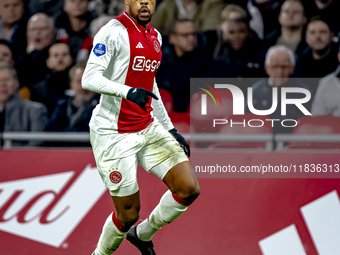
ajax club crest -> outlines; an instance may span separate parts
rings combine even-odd
[[[154,45],[154,49],[155,49],[157,53],[159,53],[161,48],[159,42],[156,40],[154,40],[153,45]]]

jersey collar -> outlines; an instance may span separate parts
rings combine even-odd
[[[144,32],[145,34],[145,31],[149,31],[151,33],[153,31],[153,27],[151,25],[151,21],[149,24],[148,28],[146,28],[142,26],[135,21],[130,17],[126,11],[124,11],[123,16],[125,16],[134,26],[140,33]]]

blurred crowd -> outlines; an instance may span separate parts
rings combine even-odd
[[[329,115],[340,116],[340,76],[339,60],[340,2],[335,0],[161,0],[157,0],[157,8],[151,23],[163,35],[162,61],[156,75],[156,80],[159,88],[170,93],[173,106],[171,110],[176,113],[184,113],[188,111],[192,95],[190,91],[190,77],[224,77],[245,79],[243,91],[252,86],[254,107],[260,110],[270,108],[272,101],[272,88],[291,87],[305,88],[311,92],[312,98],[305,106],[314,115]],[[123,0],[0,0],[0,131],[89,131],[88,125],[92,111],[99,101],[99,95],[82,89],[81,80],[92,45],[93,38],[103,25],[124,12],[125,5]],[[299,109],[295,107],[288,109],[287,115],[293,119],[298,119],[303,115]],[[247,78],[258,78],[257,82],[250,84],[246,82]],[[274,112],[269,118],[282,118],[278,112]],[[298,93],[290,98],[299,98]]]

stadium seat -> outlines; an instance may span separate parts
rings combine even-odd
[[[315,135],[336,134],[340,134],[340,117],[335,117],[331,115],[324,116],[307,116],[303,117],[298,120],[298,125],[293,129],[293,134],[304,134],[304,135],[308,134]],[[291,142],[284,148],[299,149],[340,149],[340,143],[320,142]]]
[[[201,91],[194,94],[191,99],[190,104],[190,117],[191,123],[196,133],[215,133],[219,132],[220,127],[213,127],[213,119],[228,119],[229,116],[232,115],[233,106],[232,103],[232,95],[230,91],[225,89],[216,89],[218,94],[221,99],[222,105],[215,94],[214,97],[216,101],[216,105],[212,98],[205,92]],[[207,115],[202,115],[201,112],[202,105],[201,104],[201,98],[202,94],[207,94]]]
[[[246,113],[245,115],[233,115],[228,118],[228,123],[222,126],[219,133],[228,134],[272,134],[273,130],[271,122],[269,117],[265,116],[261,116],[250,113]],[[265,148],[265,142],[248,142],[215,142],[210,145],[209,148]],[[252,127],[248,125],[248,121],[256,119],[263,122],[263,127],[260,121],[253,121],[249,124],[257,127]],[[230,125],[231,121],[235,123],[235,122],[240,123],[245,122],[245,126],[241,124]]]
[[[169,116],[174,126],[181,135],[185,134],[189,134],[194,131],[193,130],[192,126],[190,124],[190,118],[189,113],[179,113],[173,112],[169,114]],[[190,147],[196,147],[196,143],[188,141],[187,139],[187,143],[188,143]]]
[[[183,134],[187,134],[190,133],[190,117],[188,113],[179,113],[173,112],[169,114],[169,116],[173,124],[179,133]]]
[[[165,107],[165,108],[167,111],[169,113],[173,112],[173,98],[170,92],[164,89],[159,89],[159,92],[161,96],[161,98]]]

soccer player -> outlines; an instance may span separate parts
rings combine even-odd
[[[100,102],[94,110],[90,123],[90,138],[99,173],[105,185],[109,190],[116,210],[107,218],[96,248],[93,255],[112,254],[118,247],[127,233],[127,239],[140,250],[142,255],[151,255],[155,253],[151,239],[158,229],[171,222],[183,213],[187,208],[198,196],[200,192],[200,186],[186,155],[190,156],[189,147],[185,140],[177,131],[172,124],[161,100],[155,79],[155,73],[159,66],[161,59],[161,36],[150,24],[151,17],[155,9],[156,0],[125,0],[127,10],[120,16],[108,22],[97,34],[94,39],[93,48],[82,79],[83,88],[102,94]],[[132,227],[139,217],[140,202],[139,191],[136,176],[137,164],[162,179],[169,189],[162,197],[159,203],[145,220],[137,226]]]

